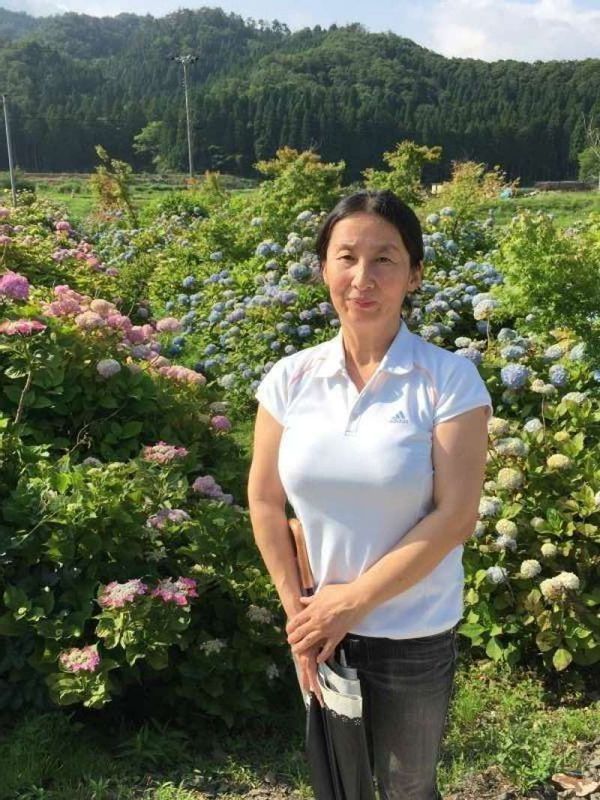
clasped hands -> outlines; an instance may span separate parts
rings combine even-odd
[[[314,596],[299,598],[305,608],[290,618],[286,626],[287,640],[294,654],[298,655],[318,643],[322,643],[322,648],[316,659],[318,663],[324,662],[334,654],[337,645],[351,628],[365,615],[366,611],[362,606],[356,590],[352,583],[324,585]]]

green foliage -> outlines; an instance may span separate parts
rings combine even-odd
[[[507,183],[505,172],[497,165],[491,170],[487,170],[485,164],[468,161],[455,161],[452,165],[452,175],[450,181],[441,184],[438,188],[435,198],[428,206],[432,209],[439,210],[443,205],[453,208],[453,224],[450,233],[454,237],[463,226],[475,220],[481,213],[483,207],[491,200],[498,198],[502,191],[508,190],[514,192],[519,183],[519,179]]]
[[[134,136],[133,147],[134,152],[149,156],[152,164],[155,168],[157,172],[164,172],[168,165],[168,154],[165,154],[165,143],[167,139],[166,124],[162,121],[152,121],[147,124],[138,134]]]
[[[579,167],[579,179],[583,181],[595,181],[600,184],[600,151],[598,147],[589,146],[579,153],[578,157]]]
[[[530,322],[531,329],[539,333],[557,328],[567,328],[586,340],[593,359],[600,355],[600,327],[596,321],[597,311],[600,305],[600,216],[590,215],[587,222],[578,224],[577,228],[564,231],[558,229],[550,215],[525,212],[514,218],[500,245],[504,282],[492,291],[516,319],[523,320],[531,311],[535,312]]]
[[[120,160],[111,158],[103,146],[97,145],[95,149],[101,163],[96,168],[95,173],[90,176],[90,184],[102,211],[126,210],[131,219],[135,224],[136,214],[131,201],[131,189],[132,167],[128,164]]]
[[[383,153],[383,159],[389,167],[389,171],[382,171],[369,168],[362,173],[364,177],[366,188],[379,190],[387,189],[392,191],[405,202],[412,206],[418,206],[424,204],[426,197],[426,192],[421,182],[424,164],[437,162],[441,159],[442,148],[438,146],[434,147],[421,146],[412,141],[405,140],[398,143],[394,150]]]

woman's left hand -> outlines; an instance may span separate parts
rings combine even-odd
[[[313,596],[299,598],[306,608],[292,617],[286,625],[287,640],[290,645],[293,653],[300,653],[318,642],[324,642],[317,659],[319,663],[326,661],[334,652],[337,645],[351,628],[364,616],[365,612],[360,606],[356,596],[356,591],[351,584],[329,584],[324,586]]]

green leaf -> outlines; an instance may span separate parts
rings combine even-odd
[[[458,628],[458,632],[463,635],[473,640],[478,638],[486,629],[481,625],[476,623],[465,623]]]
[[[138,436],[141,432],[143,428],[143,422],[133,420],[128,422],[123,425],[121,433],[121,438],[130,438]]]
[[[567,650],[563,648],[558,648],[555,652],[552,660],[555,667],[559,672],[567,668],[573,659],[572,654]]]
[[[499,661],[502,657],[503,651],[495,637],[492,636],[488,642],[486,648],[486,653],[489,657],[495,661]]]

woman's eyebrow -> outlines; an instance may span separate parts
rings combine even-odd
[[[391,249],[400,250],[395,244],[389,243],[383,244],[385,245],[381,245],[376,249],[383,250]],[[353,249],[354,243],[350,242],[342,242],[337,245],[337,250],[345,248]]]

